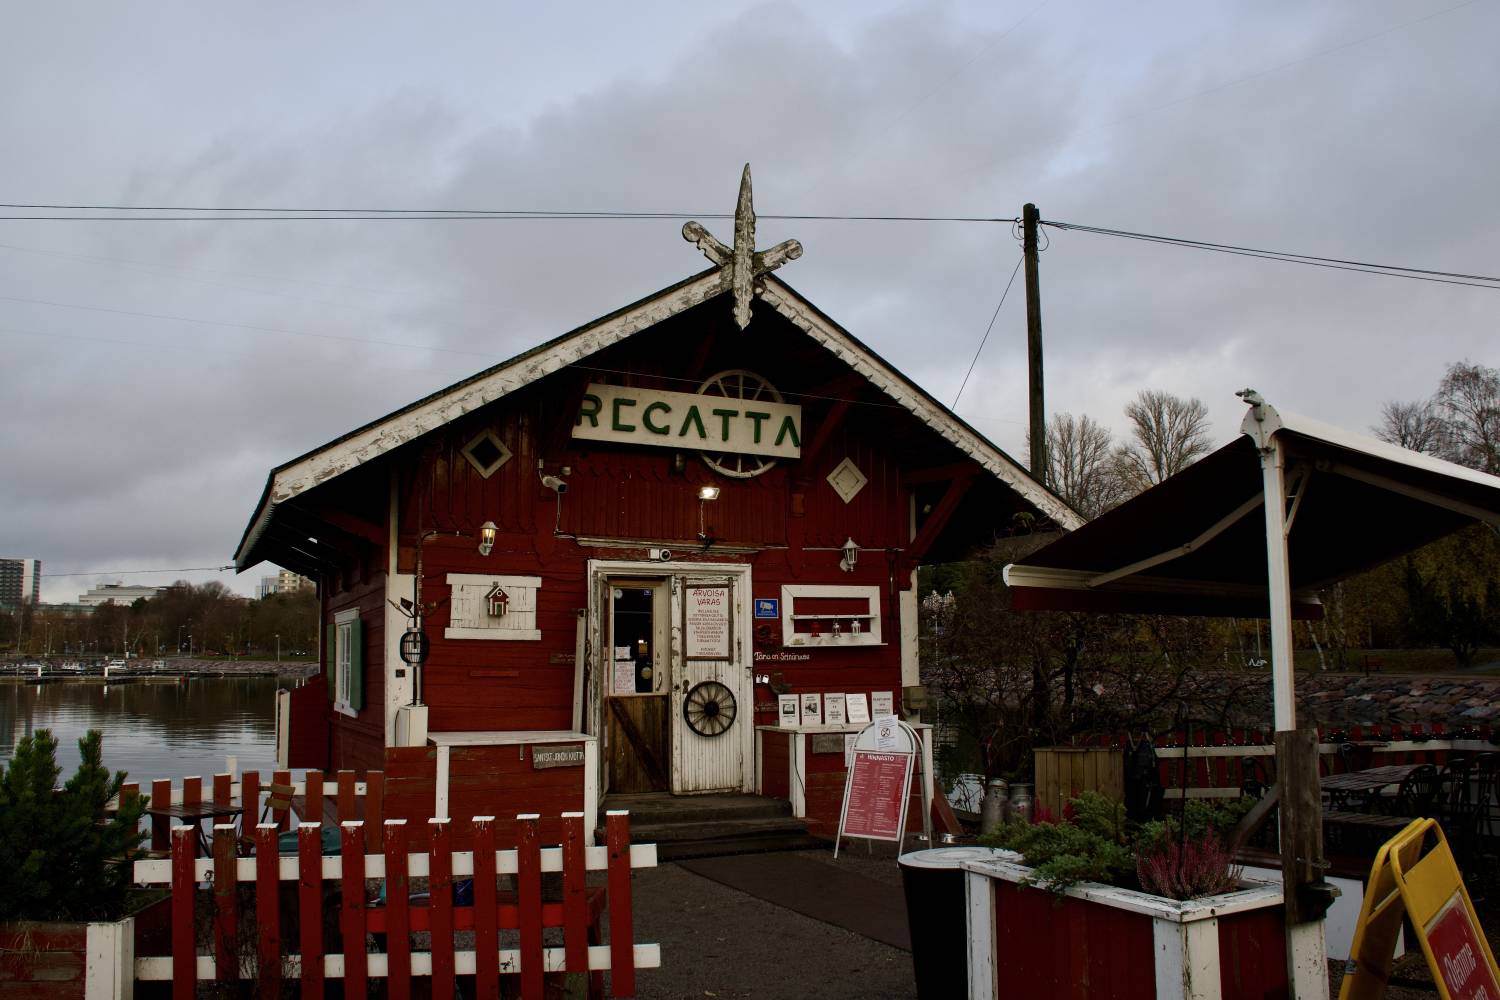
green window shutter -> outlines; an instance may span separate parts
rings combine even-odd
[[[350,623],[350,664],[349,697],[350,707],[357,711],[363,710],[364,704],[364,656],[362,620],[357,618]]]
[[[337,666],[337,625],[330,623],[325,623],[325,651],[324,674],[328,690],[328,697],[331,702],[336,700],[337,690],[336,674]]]

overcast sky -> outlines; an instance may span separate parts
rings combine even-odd
[[[1492,0],[1120,4],[1081,0],[968,3],[636,3],[622,4],[47,3],[13,6],[0,37],[0,202],[238,207],[732,211],[741,164],[752,162],[761,213],[1011,217],[1032,200],[1047,219],[1456,272],[1499,274],[1500,5]],[[95,583],[219,579],[248,594],[268,566],[241,575],[178,571],[228,563],[271,468],[410,401],[697,271],[705,264],[672,221],[0,222],[0,555],[43,559],[45,601],[69,601]],[[1215,444],[1236,433],[1245,385],[1283,408],[1367,431],[1385,400],[1427,397],[1451,360],[1500,366],[1499,290],[1405,281],[1052,230],[1041,264],[1049,412],[1087,413],[1123,432],[1122,406],[1142,387],[1202,398],[1213,417]],[[951,403],[1019,254],[1009,225],[761,221],[761,247],[795,235],[807,252],[779,274],[936,397]],[[957,411],[1018,458],[1027,414],[1023,294],[1016,282]],[[726,242],[729,223],[704,220]]]

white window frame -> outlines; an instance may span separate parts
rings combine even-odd
[[[359,608],[351,608],[337,613],[334,617],[335,641],[336,650],[333,676],[335,681],[335,695],[333,707],[338,712],[350,717],[357,717],[358,713],[349,702],[349,692],[351,677],[352,644],[350,638],[352,631],[352,623],[359,619]]]

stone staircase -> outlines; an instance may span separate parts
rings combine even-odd
[[[722,794],[675,796],[667,793],[609,794],[602,803],[601,822],[604,810],[624,809],[629,811],[632,843],[656,843],[661,861],[776,851],[826,848],[827,842],[809,835],[803,821],[793,818],[788,800],[741,794]]]

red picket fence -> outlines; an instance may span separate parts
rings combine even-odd
[[[592,997],[603,995],[603,971],[610,971],[613,996],[634,997],[636,969],[660,966],[660,946],[633,942],[631,869],[656,866],[656,845],[630,845],[628,813],[612,810],[606,818],[606,847],[590,846],[582,812],[562,814],[563,844],[542,847],[536,813],[516,816],[516,849],[497,850],[494,817],[475,817],[472,822],[473,851],[453,851],[453,826],[447,819],[430,819],[429,851],[409,853],[407,821],[393,818],[382,823],[382,852],[367,855],[367,826],[361,820],[342,823],[339,855],[322,855],[321,823],[299,826],[296,855],[279,856],[277,824],[258,824],[247,845],[231,823],[215,826],[211,858],[196,857],[197,830],[187,825],[171,829],[171,860],[138,860],[133,865],[137,883],[170,885],[172,892],[172,955],[136,957],[137,980],[171,980],[174,998],[192,998],[198,981],[256,979],[258,996],[279,996],[283,979],[299,979],[303,998],[322,998],[326,978],[344,978],[346,995],[364,995],[369,978],[386,978],[390,997],[408,998],[413,977],[431,977],[433,996],[453,996],[455,976],[474,975],[477,997],[498,999],[500,974],[518,974],[524,1000],[542,1000],[546,973],[587,973]],[[200,955],[197,931],[200,882],[211,886],[211,950]],[[333,903],[325,888],[341,889],[336,925],[343,947],[326,949],[324,931]],[[543,901],[542,873],[561,872],[561,901]],[[472,877],[473,905],[455,903],[454,880]],[[411,878],[428,878],[431,893],[425,905],[409,896]],[[455,930],[474,930],[474,950],[456,949]],[[366,880],[384,882],[384,903],[368,899]],[[518,931],[519,948],[500,948],[501,930]],[[562,929],[562,947],[544,946],[545,929]],[[607,887],[588,887],[587,872],[606,871]],[[284,941],[283,918],[296,918],[296,942]],[[430,934],[428,951],[412,951],[412,934]],[[384,935],[384,951],[367,951],[367,935]],[[497,892],[497,877],[514,876],[515,892]],[[599,918],[608,912],[610,941],[603,944]]]

